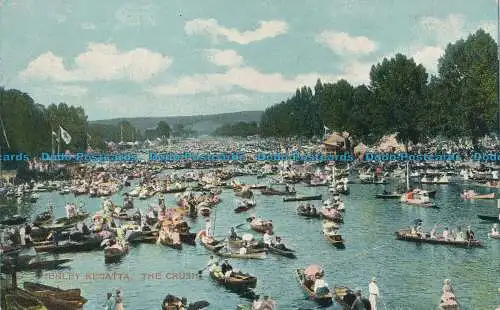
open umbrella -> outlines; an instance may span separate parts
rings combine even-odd
[[[304,272],[306,274],[304,275],[313,276],[318,273],[321,273],[322,269],[320,266],[316,265],[312,265],[308,267],[307,267]]]
[[[253,240],[254,238],[255,237],[251,234],[245,234],[242,236],[242,240],[246,241],[248,242]]]

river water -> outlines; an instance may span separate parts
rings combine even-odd
[[[232,260],[233,267],[258,277],[257,293],[266,293],[277,301],[280,309],[315,309],[315,303],[304,299],[294,274],[295,268],[304,268],[311,264],[319,264],[325,269],[327,281],[331,287],[337,284],[361,289],[367,295],[369,281],[375,275],[381,294],[377,309],[389,310],[406,309],[438,309],[443,279],[450,278],[463,309],[478,310],[492,310],[500,303],[500,242],[486,237],[492,224],[481,224],[476,214],[495,214],[497,206],[490,202],[464,202],[458,197],[462,188],[457,185],[438,186],[436,200],[441,209],[429,209],[402,206],[394,201],[373,199],[374,195],[384,189],[380,186],[351,184],[351,195],[345,197],[346,210],[341,232],[346,242],[346,249],[339,250],[331,246],[322,235],[321,221],[304,219],[295,214],[296,202],[283,203],[281,196],[263,196],[256,190],[257,207],[251,213],[274,221],[276,234],[283,237],[287,246],[297,251],[298,258],[294,260],[271,255],[264,260]],[[193,247],[185,245],[182,252],[152,244],[142,244],[133,247],[120,264],[105,265],[102,251],[60,255],[59,258],[72,258],[71,269],[63,273],[45,272],[40,276],[33,273],[19,273],[19,282],[39,280],[43,283],[64,288],[81,288],[84,296],[89,300],[84,309],[101,309],[107,292],[123,291],[126,310],[159,309],[164,296],[168,293],[187,297],[189,301],[206,300],[211,303],[210,309],[235,309],[236,305],[247,301],[217,285],[205,274],[200,278],[194,276],[209,260],[209,252],[200,245]],[[472,225],[478,239],[484,240],[486,249],[467,249],[425,244],[421,245],[396,240],[394,232],[407,226],[417,218],[423,219],[425,230],[430,230],[435,223],[455,229],[459,225]],[[236,198],[231,190],[224,190],[221,196],[223,201],[216,209],[215,236],[225,235],[229,227],[243,223],[250,213],[234,214]],[[21,212],[27,214],[41,213],[51,201],[56,207],[57,217],[65,216],[64,202],[74,200],[74,196],[62,196],[55,192],[41,194],[40,200],[30,207],[22,207]],[[100,209],[101,199],[77,197],[91,212]],[[317,193],[326,194],[327,187],[309,188],[297,185],[296,190],[302,194]],[[191,222],[193,232],[205,228],[201,218],[196,222]],[[144,201],[136,200],[136,206],[145,210],[154,199]],[[241,177],[241,182],[260,183],[253,177]],[[175,204],[175,196],[168,194],[167,201],[171,206]],[[117,203],[122,203],[121,192],[112,199]],[[98,278],[101,273],[108,273],[105,279]],[[247,232],[244,225],[240,233]],[[329,309],[339,309],[336,304]],[[95,274],[94,279],[86,274]]]

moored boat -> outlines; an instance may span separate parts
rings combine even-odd
[[[57,287],[50,286],[38,283],[30,282],[24,282],[23,285],[24,289],[32,293],[41,292],[47,292],[61,298],[76,297],[80,297],[81,295],[81,290],[79,289],[61,289]]]
[[[83,212],[70,217],[65,217],[56,219],[55,223],[57,224],[61,224],[63,223],[68,225],[71,224],[75,224],[79,222],[84,220],[89,217],[89,213],[87,212]]]
[[[226,258],[245,259],[265,259],[267,255],[266,256],[266,252],[246,253],[245,254],[237,252],[233,252],[217,251],[215,254],[218,256]]]
[[[463,241],[451,240],[447,240],[440,238],[434,239],[427,237],[423,237],[411,233],[411,230],[407,229],[405,230],[401,230],[395,233],[398,240],[408,241],[412,242],[421,243],[438,244],[454,246],[459,247],[483,247],[483,243],[479,240]]]
[[[39,298],[43,303],[46,306],[50,309],[65,310],[71,310],[82,309],[83,305],[88,301],[83,297],[82,298],[80,289],[76,289],[64,290],[58,288],[40,284],[36,283],[26,282],[24,284],[24,289],[33,295]]]
[[[255,207],[256,205],[255,201],[251,200],[245,200],[247,201],[242,201],[239,206],[235,209],[234,210],[235,213],[239,213],[247,211]]]
[[[19,215],[15,215],[10,217],[5,218],[1,221],[0,222],[1,225],[19,225],[24,224],[27,220],[27,218]]]
[[[26,264],[12,266],[14,265],[3,264],[1,267],[1,272],[24,271],[37,270],[47,270],[56,269],[67,263],[72,261],[72,259],[54,259],[56,260],[36,261]]]

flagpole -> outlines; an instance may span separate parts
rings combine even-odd
[[[60,142],[62,137],[61,136],[61,127],[59,128],[58,141],[58,153],[60,153]]]
[[[51,147],[52,153],[53,155],[55,151],[54,142],[54,132],[52,126],[51,129],[51,134],[50,132],[51,138]]]

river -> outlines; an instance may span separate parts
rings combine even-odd
[[[264,218],[273,220],[277,235],[283,236],[286,245],[297,251],[298,258],[294,260],[271,255],[264,260],[232,260],[233,267],[258,277],[257,293],[266,293],[277,301],[280,309],[315,309],[315,303],[304,299],[294,273],[296,268],[304,268],[311,264],[319,264],[324,268],[328,285],[346,285],[352,288],[359,287],[367,295],[369,281],[375,275],[381,294],[377,309],[389,310],[406,309],[438,309],[443,279],[451,279],[463,310],[492,310],[500,303],[500,241],[487,238],[491,224],[481,224],[476,214],[492,214],[497,211],[493,202],[465,202],[458,197],[462,187],[451,185],[437,187],[436,201],[440,209],[429,209],[401,206],[397,202],[373,199],[374,195],[384,189],[380,186],[372,185],[350,184],[351,194],[344,198],[346,210],[341,232],[346,242],[346,249],[339,250],[331,246],[322,235],[321,221],[304,219],[295,214],[297,202],[284,203],[281,196],[263,196],[256,190],[257,207],[250,213],[234,214],[236,198],[231,190],[225,190],[221,195],[223,201],[216,209],[215,236],[225,235],[229,227],[244,223],[249,214],[255,213]],[[122,289],[126,308],[135,310],[159,309],[164,296],[168,293],[187,297],[189,301],[206,300],[211,303],[210,309],[235,309],[236,305],[247,301],[215,284],[206,273],[200,278],[193,276],[208,262],[209,254],[203,246],[185,246],[181,252],[162,246],[142,244],[132,248],[128,256],[119,264],[105,265],[103,251],[60,255],[61,258],[72,258],[71,269],[60,274],[46,272],[38,276],[32,273],[19,273],[19,282],[40,280],[45,284],[68,288],[81,288],[83,296],[89,300],[84,309],[102,309],[106,293]],[[455,230],[457,225],[471,225],[478,239],[485,241],[486,249],[466,249],[435,245],[418,244],[396,240],[394,232],[407,226],[417,218],[423,219],[425,230],[430,230],[436,222]],[[74,196],[64,196],[54,193],[43,193],[36,205],[21,207],[21,213],[30,214],[43,212],[49,202],[54,203],[58,217],[65,216],[64,202],[74,200]],[[84,202],[89,211],[94,212],[100,209],[101,199],[78,197],[78,201]],[[327,187],[308,188],[297,184],[296,188],[299,193],[326,193]],[[201,218],[196,222],[191,222],[192,231],[203,230],[204,222]],[[154,198],[146,201],[136,200],[136,206],[145,210]],[[253,177],[241,177],[241,182],[260,183]],[[168,205],[175,205],[175,196],[170,194],[166,196]],[[121,192],[112,199],[117,203],[122,203]],[[97,278],[100,273],[108,273],[105,279]],[[329,309],[339,309],[336,304]],[[93,280],[88,274],[95,274]],[[52,279],[57,276],[65,279]]]

